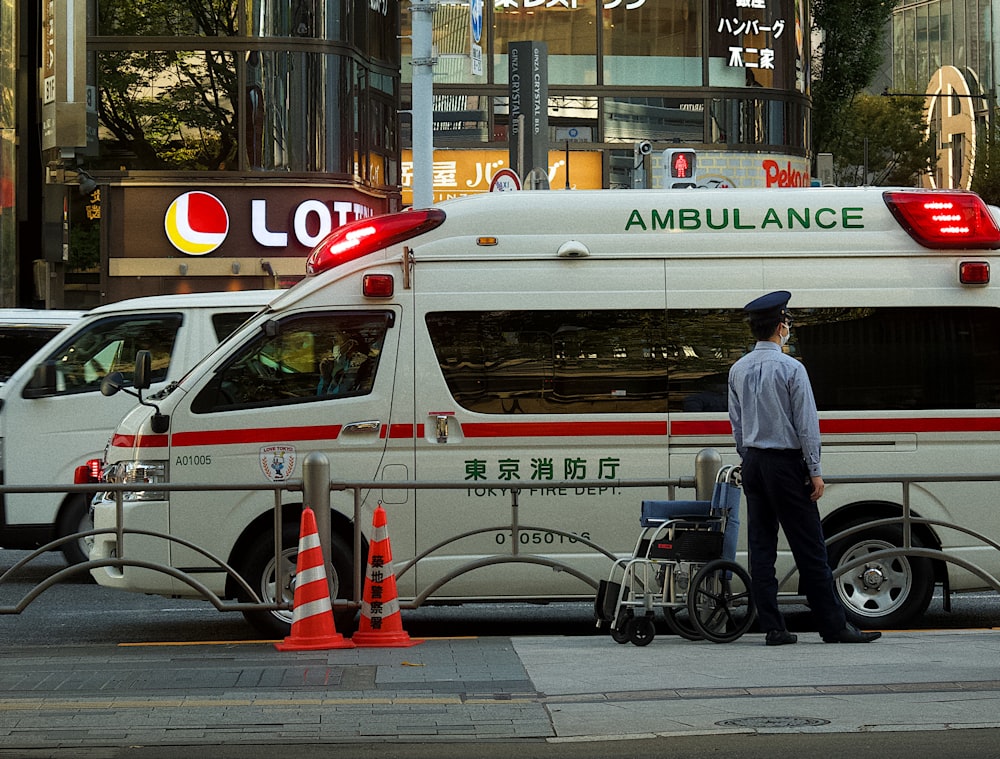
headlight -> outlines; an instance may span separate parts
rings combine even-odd
[[[109,465],[105,471],[105,480],[111,484],[130,484],[153,485],[167,482],[167,461],[125,461]],[[123,492],[123,501],[153,501],[166,500],[166,492],[153,490],[138,490]],[[109,493],[110,498],[114,499],[114,493]]]

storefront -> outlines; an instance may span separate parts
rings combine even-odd
[[[556,164],[569,153],[570,187],[658,187],[662,178],[662,150],[682,145],[696,149],[708,183],[759,187],[809,184],[809,61],[807,4],[802,0],[497,0],[492,4],[466,0],[439,3],[434,16],[434,127],[435,163],[438,151],[496,150],[496,168],[506,167],[513,84],[509,77],[509,45],[526,39],[544,43],[547,53],[547,96],[550,187],[565,189]],[[410,147],[410,16],[404,4],[402,19],[404,195],[407,187],[406,148]],[[601,163],[600,184],[586,171],[574,181],[575,154],[596,154]],[[653,150],[638,163],[633,147],[648,140]],[[780,165],[781,181],[762,165],[769,160]],[[435,197],[456,191],[435,181]],[[640,184],[636,178],[637,168],[644,173]]]

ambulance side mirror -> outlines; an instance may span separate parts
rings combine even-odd
[[[149,389],[151,382],[151,376],[152,372],[151,365],[152,360],[150,351],[146,350],[141,350],[137,352],[134,373],[133,386],[138,390],[144,390]]]

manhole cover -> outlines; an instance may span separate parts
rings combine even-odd
[[[715,725],[729,727],[770,728],[791,728],[819,726],[829,724],[829,720],[811,718],[784,716],[774,717],[751,717],[731,719],[718,722]]]

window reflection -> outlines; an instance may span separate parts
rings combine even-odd
[[[347,93],[353,90],[352,63],[338,56],[292,51],[253,51],[247,57],[247,159],[251,168],[268,170],[350,172],[352,165],[353,126],[350,120],[350,108],[328,113],[327,102],[336,102],[338,93]]]
[[[643,98],[605,99],[605,141],[610,142],[629,142],[645,139],[657,141],[699,143],[704,140],[704,102],[700,100],[684,100],[649,97]]]
[[[102,154],[113,154],[119,161],[140,169],[212,170],[234,170],[238,168],[236,114],[231,104],[237,101],[236,55],[227,51],[126,51],[104,51],[98,54],[99,117]]]
[[[101,0],[97,4],[97,34],[107,36],[233,36],[237,34],[237,0],[126,0]]]

